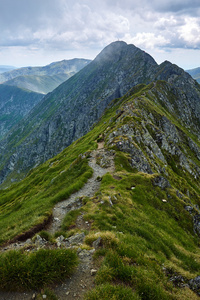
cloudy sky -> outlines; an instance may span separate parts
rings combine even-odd
[[[200,0],[79,0],[0,0],[0,65],[13,65],[18,67],[32,65],[45,65],[52,62],[76,57],[89,58],[93,59],[105,46],[114,41],[121,40],[139,47],[152,55],[158,63],[168,60],[176,64],[185,69],[200,67]]]

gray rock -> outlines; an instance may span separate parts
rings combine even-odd
[[[153,185],[158,186],[162,189],[168,188],[172,187],[171,186],[168,180],[165,178],[161,176],[158,176],[154,178],[153,181]]]
[[[97,237],[99,238],[93,242],[92,245],[95,249],[97,249],[101,247],[102,245],[102,238],[101,237]]]
[[[35,244],[38,246],[42,246],[46,244],[48,242],[46,240],[40,237],[40,235],[37,235],[36,237]]]
[[[68,237],[68,241],[70,244],[74,244],[77,245],[83,243],[84,237],[85,239],[85,234],[83,233],[79,233],[81,234],[77,234],[73,236],[72,235],[69,239]]]
[[[200,236],[200,214],[197,214],[193,216],[194,230],[194,232]]]
[[[200,294],[200,276],[198,276],[195,278],[190,280],[189,283],[189,287],[193,290],[199,294]]]
[[[55,240],[58,242],[62,243],[64,240],[65,239],[64,236],[60,235],[62,236],[60,236]]]
[[[192,216],[193,209],[194,211],[193,207],[188,205],[189,206],[185,206],[185,210],[187,210]]]

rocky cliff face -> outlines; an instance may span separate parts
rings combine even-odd
[[[176,115],[169,114],[169,110],[160,101],[161,96],[167,100],[166,94],[170,87],[169,83],[159,81],[142,90],[140,96],[132,97],[130,95],[130,100],[116,112],[116,119],[117,125],[112,132],[106,135],[106,139],[109,147],[114,147],[123,152],[128,154],[128,159],[130,166],[138,172],[142,172],[150,174],[159,173],[165,178],[171,177],[166,170],[168,166],[175,172],[186,174],[198,182],[200,175],[200,151],[199,142],[197,138],[193,140],[185,129],[181,124],[182,121],[177,121]],[[163,179],[163,185],[166,186],[166,181]],[[162,188],[162,181],[160,183]]]
[[[148,94],[150,98],[158,104],[162,106],[177,119],[186,124],[189,130],[193,131],[198,135],[200,124],[199,120],[200,106],[200,89],[198,84],[187,74],[181,69],[167,62],[158,66],[151,56],[132,45],[128,45],[123,42],[115,42],[108,46],[97,56],[95,60],[70,79],[44,98],[16,129],[10,132],[6,139],[0,144],[2,156],[1,163],[1,181],[2,183],[9,174],[11,180],[13,170],[19,174],[27,171],[34,166],[44,161],[60,152],[74,141],[89,131],[102,115],[105,109],[109,106],[113,99],[118,98],[124,95],[133,87],[141,83],[146,84],[153,82],[150,88],[148,86]],[[135,157],[136,149],[129,138],[121,142],[118,146],[124,149],[128,149],[132,158],[132,166],[141,165],[141,171],[145,171],[150,173],[157,167],[148,162],[142,152]],[[137,133],[138,139],[144,142],[145,148],[149,142],[149,150],[153,155],[157,155],[163,162],[167,159],[163,156],[161,149],[157,146],[158,141],[152,140],[148,134],[147,130],[143,128],[143,132]],[[162,126],[163,130],[160,132],[172,132],[171,137],[175,143],[178,138],[173,127],[163,118],[157,126]],[[161,137],[157,131],[158,138],[165,147],[171,147],[171,142],[167,141],[165,135]],[[149,117],[148,109],[144,114],[147,120]],[[155,84],[158,80],[162,80],[159,85]],[[146,140],[143,140],[146,135]]]

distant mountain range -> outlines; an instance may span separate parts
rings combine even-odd
[[[3,83],[7,85],[15,86],[33,91],[39,93],[47,94],[53,90],[58,86],[84,67],[90,62],[90,60],[82,59],[73,59],[71,60],[66,60],[55,62],[43,67],[28,67],[16,69],[11,71],[0,74],[0,83]]]
[[[198,83],[200,83],[200,67],[197,68],[188,70],[187,71],[195,80],[197,80]]]
[[[10,71],[15,69],[17,68],[13,66],[1,65],[0,66],[0,73],[2,73]]]

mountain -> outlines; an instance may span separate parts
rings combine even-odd
[[[17,68],[13,66],[1,65],[0,66],[0,73],[2,73],[16,69]]]
[[[90,75],[91,91],[94,103],[98,103],[99,97],[95,102],[94,79],[103,89],[100,94],[107,95],[114,92],[115,80],[123,79],[125,84],[125,73],[129,69],[119,69],[115,75],[107,71],[124,66],[120,60],[108,63],[108,51],[116,47],[115,59],[119,56],[127,61],[127,66],[133,67],[135,52],[140,55],[136,65],[151,68],[148,72],[141,69],[136,73],[132,73],[135,83],[137,74],[144,74],[144,78],[160,78],[146,84],[137,84],[121,97],[108,101],[108,108],[102,112],[98,122],[86,135],[75,141],[56,156],[30,171],[26,178],[0,191],[0,242],[2,246],[0,254],[0,298],[8,300],[10,294],[4,291],[18,290],[17,299],[23,299],[25,291],[27,298],[31,298],[37,289],[37,298],[46,298],[42,295],[51,295],[52,299],[66,299],[66,293],[74,297],[85,296],[85,300],[102,299],[144,300],[149,299],[161,300],[199,299],[199,281],[200,259],[199,251],[200,225],[200,190],[199,186],[200,170],[200,144],[197,134],[192,128],[197,129],[199,125],[194,117],[193,104],[197,101],[194,109],[198,109],[198,84],[182,70],[168,62],[157,66],[152,59],[132,46],[117,43],[111,45],[102,52],[93,65]],[[79,266],[74,274],[67,279],[68,274],[65,270],[72,259],[69,255],[70,251],[79,257]],[[68,81],[86,86],[88,79],[77,74]],[[62,117],[53,134],[63,128]],[[63,90],[63,109],[66,83],[57,91]],[[78,101],[72,90],[71,104]],[[21,136],[25,140],[24,151],[31,140]],[[95,66],[99,70],[98,77],[93,77]],[[38,127],[40,144],[44,137]],[[122,93],[122,80],[116,92]],[[127,87],[133,80],[129,73]],[[13,151],[13,162],[18,153]],[[83,101],[86,106],[90,96]],[[105,81],[100,85],[101,80],[105,75]],[[91,116],[86,111],[88,122]],[[88,68],[80,72],[87,74]],[[51,109],[57,112],[55,104]],[[104,104],[103,95],[100,103]],[[105,71],[100,73],[104,65]],[[65,257],[69,258],[63,263]]]
[[[147,83],[152,81],[152,72],[157,66],[156,62],[146,53],[132,45],[128,45],[123,42],[116,42],[105,48],[96,58],[96,59],[44,98],[16,129],[12,131],[9,135],[0,145],[2,155],[1,166],[1,181],[5,179],[13,167],[17,169],[18,176],[23,176],[24,171],[28,170],[32,167],[52,157],[61,151],[75,140],[89,131],[95,122],[99,119],[110,102],[115,98],[122,96],[133,86],[143,82]],[[7,158],[5,159],[5,153]]]
[[[175,65],[167,61],[158,66],[152,57],[138,48],[132,45],[128,45],[123,42],[114,42],[108,46],[97,56],[95,60],[88,65],[68,80],[42,99],[42,100],[25,118],[0,144],[1,153],[0,166],[1,170],[0,177],[2,183],[7,177],[7,182],[22,177],[31,168],[56,155],[80,137],[87,133],[100,118],[113,99],[118,98],[124,95],[133,87],[139,84],[147,84],[154,81],[163,80],[169,83],[168,88],[168,93],[169,97],[166,100],[161,91],[157,91],[163,106],[167,107],[170,113],[176,116],[184,126],[199,137],[200,123],[200,87],[191,77],[191,76]]]
[[[43,67],[28,67],[17,69],[7,72],[0,74],[0,83],[3,83],[7,85],[16,86],[36,92],[46,94],[54,89],[73,75],[88,64],[91,60],[81,59],[73,59],[71,60],[66,60],[55,62]]]
[[[15,86],[30,90],[36,92],[46,94],[54,89],[73,75],[73,73],[69,73],[71,74],[61,74],[49,76],[45,75],[40,76],[34,75],[27,75],[17,76],[16,78],[9,80],[5,82],[6,85]]]
[[[196,80],[197,80],[198,83],[200,83],[200,68],[194,68],[196,69],[192,69],[185,71],[187,72]]]
[[[42,99],[43,95],[29,91],[21,89],[21,88],[9,86],[1,84],[0,87],[0,138],[1,138],[13,127],[26,115],[27,115],[30,110]]]

